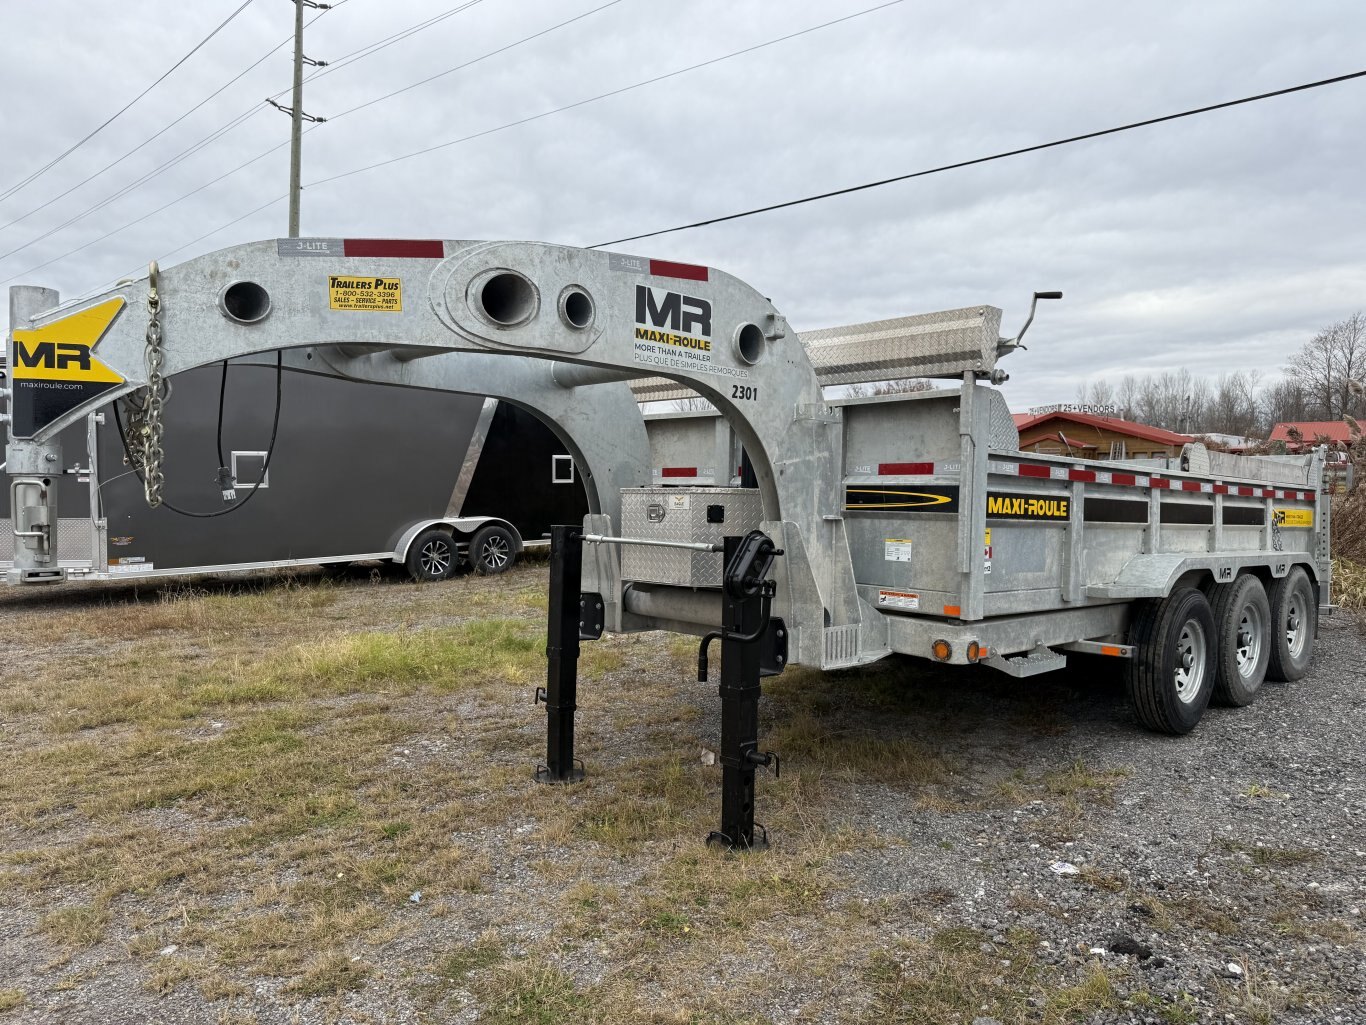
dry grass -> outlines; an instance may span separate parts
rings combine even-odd
[[[932,1022],[962,1020],[963,1012],[1001,1020],[1058,1023],[1081,1020],[1099,1010],[1119,1006],[1114,980],[1100,964],[1093,961],[1075,984],[1061,987],[1050,985],[1036,958],[1037,938],[1026,930],[1012,930],[1001,944],[993,943],[985,932],[956,926],[936,932],[925,942],[904,943],[899,950],[873,955],[866,972],[875,994],[872,1007],[857,1019],[862,1022],[911,1021]]]
[[[25,911],[38,972],[52,992],[89,984],[68,962],[94,958],[136,978],[149,1002],[171,992],[203,1001],[205,1021],[253,1022],[246,1005],[264,980],[288,1002],[338,1009],[357,999],[412,1006],[438,1021],[474,1004],[487,1023],[638,1022],[757,1025],[767,1005],[800,1006],[806,1020],[970,1020],[992,1008],[1005,1020],[1030,1019],[1062,1023],[1114,1005],[1123,978],[1092,967],[1046,974],[1036,961],[1035,938],[1021,931],[988,955],[982,934],[934,923],[953,910],[955,894],[936,889],[870,903],[854,897],[843,866],[849,854],[905,842],[851,827],[845,806],[851,781],[867,777],[904,795],[905,807],[963,812],[1041,799],[1084,816],[1107,807],[1124,771],[1067,763],[1034,777],[977,778],[924,722],[904,715],[906,681],[896,666],[821,677],[799,670],[765,681],[764,742],[785,756],[781,779],[762,777],[760,816],[778,839],[774,849],[737,858],[700,843],[716,817],[720,770],[699,758],[716,726],[698,707],[715,693],[693,682],[696,642],[647,634],[583,645],[579,747],[590,777],[575,787],[534,787],[529,773],[544,751],[543,719],[529,699],[543,672],[544,569],[531,567],[494,580],[463,578],[432,586],[291,580],[57,591],[11,605],[0,636],[25,656],[7,663],[0,686],[6,773],[0,777],[0,904]],[[33,999],[29,984],[0,992],[0,1011]],[[1096,872],[1083,881],[1113,893],[1115,879]],[[1185,907],[1162,907],[1171,923],[1190,921]]]

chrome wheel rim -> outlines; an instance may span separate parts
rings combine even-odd
[[[1207,643],[1204,629],[1198,622],[1188,621],[1183,626],[1176,645],[1176,664],[1174,679],[1177,697],[1185,705],[1195,701],[1202,688],[1206,663]]]
[[[1285,630],[1287,647],[1292,658],[1299,658],[1303,652],[1307,636],[1307,610],[1301,594],[1295,592],[1290,595],[1287,604]]]
[[[433,577],[444,576],[450,567],[450,547],[447,543],[434,539],[424,545],[420,554],[420,564],[424,574]]]
[[[510,556],[510,545],[506,539],[497,534],[486,539],[482,547],[481,556],[483,564],[490,569],[501,569],[508,564]]]
[[[1237,629],[1236,646],[1236,656],[1238,671],[1242,678],[1247,679],[1254,677],[1260,662],[1262,650],[1262,639],[1265,633],[1262,611],[1252,603],[1243,606]]]

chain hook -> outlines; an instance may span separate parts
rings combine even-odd
[[[139,432],[145,497],[149,507],[156,508],[162,504],[162,490],[164,482],[162,437],[163,433],[162,415],[164,402],[170,391],[161,371],[164,360],[161,325],[159,319],[161,304],[159,293],[159,267],[155,260],[149,264],[147,301],[148,319],[145,340],[145,358],[147,381],[142,400],[142,424]]]

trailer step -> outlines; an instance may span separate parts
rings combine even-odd
[[[1042,645],[1040,645],[1025,655],[1010,658],[994,654],[980,663],[1018,678],[1029,677],[1063,668],[1067,663],[1067,656]]]

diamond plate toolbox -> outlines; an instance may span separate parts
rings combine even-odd
[[[622,490],[622,535],[628,537],[656,541],[700,542],[720,544],[726,535],[743,535],[760,527],[763,517],[760,493],[753,489],[696,487],[652,487]],[[621,571],[625,580],[700,588],[719,588],[722,584],[723,554],[631,545],[624,545]]]

